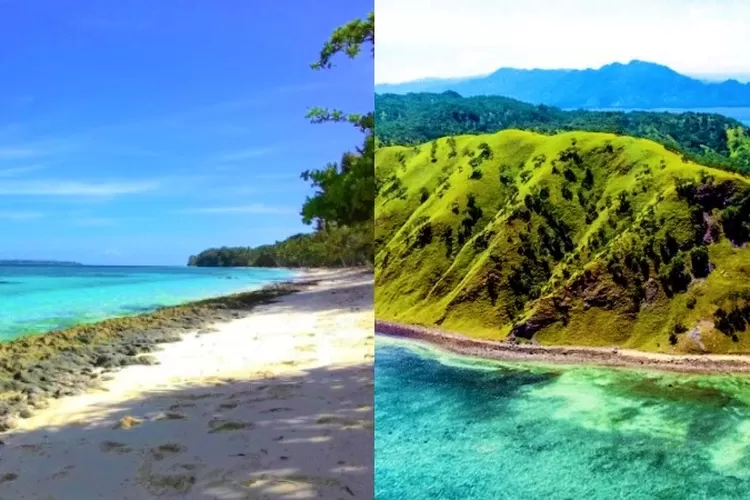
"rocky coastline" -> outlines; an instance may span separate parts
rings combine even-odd
[[[452,332],[448,332],[428,327],[393,322],[375,319],[375,334],[414,340],[431,344],[454,353],[485,359],[504,361],[531,361],[560,364],[588,364],[613,367],[638,368],[677,372],[708,373],[750,373],[750,355],[716,355],[712,354],[678,355],[645,352],[617,348],[561,346],[545,346],[529,344],[521,344],[509,341],[494,341],[472,338]]]
[[[45,408],[50,398],[58,398],[81,393],[98,385],[108,374],[128,365],[148,365],[159,363],[150,353],[158,350],[160,344],[180,341],[187,332],[211,333],[213,325],[247,316],[255,307],[274,302],[282,296],[297,292],[315,284],[315,281],[292,281],[267,286],[258,290],[234,294],[160,309],[139,315],[114,318],[95,323],[79,325],[68,329],[26,336],[0,344],[0,433],[16,427],[19,418],[28,418],[37,409]]]

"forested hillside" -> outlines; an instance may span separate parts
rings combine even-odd
[[[442,137],[493,132],[509,129],[529,130],[547,134],[575,130],[612,133],[650,139],[686,154],[700,163],[731,170],[750,172],[750,132],[738,121],[718,114],[649,112],[629,112],[567,111],[543,105],[537,106],[508,98],[496,96],[462,97],[453,91],[440,94],[423,93],[402,95],[390,94],[376,95],[375,104],[377,124],[377,138],[383,145],[402,145],[419,144]]]
[[[442,327],[480,337],[569,345],[620,346],[667,352],[734,352],[750,350],[750,181],[737,174],[703,167],[653,141],[609,134],[577,131],[554,135],[508,130],[489,135],[446,137],[420,145],[383,147],[376,152],[377,201],[376,206],[376,314],[380,318]]]
[[[207,249],[189,258],[188,265],[206,267],[344,267],[368,265],[372,263],[373,257],[372,225],[357,225],[318,231],[312,233],[295,235],[283,241],[256,247],[224,247]]]

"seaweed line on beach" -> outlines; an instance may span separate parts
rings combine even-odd
[[[298,292],[317,283],[309,280],[271,284],[258,290],[233,294],[159,309],[139,315],[113,318],[94,323],[78,325],[67,329],[25,336],[0,344],[0,432],[14,428],[19,418],[30,417],[34,410],[46,407],[48,399],[77,394],[100,384],[103,374],[134,364],[156,364],[157,359],[147,354],[157,350],[159,344],[179,341],[187,332],[211,333],[210,325],[247,316],[255,307],[275,302],[282,296]]]

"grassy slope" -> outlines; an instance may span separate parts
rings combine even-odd
[[[691,155],[698,163],[737,170],[747,170],[750,150],[750,134],[740,121],[722,115],[690,112],[676,113],[648,111],[611,111],[567,110],[546,106],[539,106],[501,96],[484,96],[462,97],[453,91],[440,94],[425,93],[401,95],[387,94],[375,96],[377,115],[377,137],[386,145],[413,145],[453,135],[494,133],[505,129],[518,129],[547,133],[556,133],[568,131],[581,131],[611,133],[649,139]]]
[[[531,337],[543,344],[606,346],[615,345],[654,351],[692,351],[702,342],[708,352],[750,351],[750,335],[721,333],[712,323],[716,309],[736,300],[727,294],[732,291],[750,294],[750,248],[734,245],[722,234],[721,211],[750,193],[750,182],[737,175],[692,164],[654,142],[609,134],[577,132],[548,136],[510,129],[493,135],[448,137],[416,147],[386,147],[375,153],[379,194],[376,205],[376,314],[381,318],[441,327],[484,338]],[[693,272],[690,258],[705,238],[712,269],[705,278],[698,265]],[[697,183],[700,195],[678,194],[676,179]],[[481,160],[482,142],[490,147]],[[686,261],[686,270],[680,273],[679,260]],[[699,336],[688,333],[699,326]]]

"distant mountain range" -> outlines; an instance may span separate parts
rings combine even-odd
[[[0,266],[40,266],[61,267],[82,266],[83,264],[75,262],[63,261],[34,260],[33,260],[0,260]]]
[[[750,107],[750,85],[731,80],[718,83],[702,81],[679,73],[664,65],[635,60],[627,64],[613,63],[597,69],[575,70],[566,69],[554,70],[502,68],[487,76],[458,79],[427,79],[398,84],[383,84],[374,86],[376,93],[404,94],[414,92],[442,92],[452,90],[464,96],[499,95],[537,104],[542,104],[566,108],[582,108],[586,109],[607,108],[634,109],[737,107]]]

